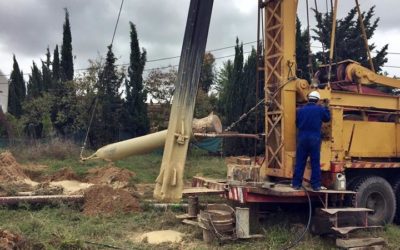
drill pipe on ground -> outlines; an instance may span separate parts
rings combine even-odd
[[[118,142],[107,145],[97,150],[95,153],[88,157],[82,157],[81,160],[100,159],[108,160],[113,161],[125,158],[130,156],[146,154],[164,146],[166,140],[167,134],[167,130],[163,130],[158,132],[131,139]],[[218,116],[211,113],[210,115],[204,118],[200,119],[194,119],[192,124],[193,128],[193,132],[208,133],[206,132],[221,133],[222,131],[222,125],[220,120]]]

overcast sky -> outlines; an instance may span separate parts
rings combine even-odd
[[[44,58],[47,46],[52,53],[56,44],[61,45],[62,37],[62,28],[64,21],[64,7],[69,9],[72,34],[72,41],[75,69],[87,68],[89,59],[95,59],[106,54],[106,47],[110,44],[121,0],[0,0],[0,70],[5,74],[10,74],[12,67],[12,55],[15,54],[21,68],[25,73],[29,73],[33,60],[40,65],[40,58]],[[114,42],[114,52],[120,64],[129,63],[129,20],[136,24],[141,47],[145,48],[148,53],[148,60],[176,56],[180,54],[187,15],[189,0],[125,0]],[[237,36],[245,43],[253,42],[256,38],[257,0],[215,0],[207,46],[208,51],[234,45]],[[390,52],[400,53],[400,17],[397,12],[400,6],[400,1],[392,0],[360,0],[362,10],[366,10],[376,3],[376,14],[381,20],[372,42],[376,43],[379,48],[388,42]],[[178,64],[178,59],[173,59],[146,63],[146,69]],[[218,58],[217,63],[229,59],[225,57],[234,54],[233,47],[212,52]],[[341,0],[339,4],[339,17],[344,16],[355,3],[349,0]],[[299,15],[304,28],[306,24],[305,15],[306,11],[305,0],[299,0]],[[400,55],[390,54],[388,66],[400,66]],[[400,75],[400,69],[392,68],[383,68],[392,75]],[[325,0],[319,0],[319,10],[325,10]],[[253,43],[244,46],[244,51],[250,51]],[[310,7],[314,7],[314,1],[310,1]]]

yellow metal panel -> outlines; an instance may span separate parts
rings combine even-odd
[[[328,140],[323,140],[321,144],[321,151],[320,156],[321,170],[327,171],[330,170],[331,152],[331,142]]]
[[[331,150],[332,150],[331,160],[334,161],[340,161],[344,159],[344,155],[343,136],[343,108],[341,107],[332,107],[331,110],[331,138],[332,146]]]
[[[296,152],[296,120],[295,122],[296,116],[296,99],[295,82],[294,82],[287,86],[287,88],[292,90],[283,90],[283,103],[285,103],[284,110],[284,139],[284,152]],[[293,168],[293,163],[285,161],[284,168],[284,175],[283,177],[287,178],[291,178],[293,174],[292,170]],[[286,154],[285,157],[286,159]]]
[[[397,157],[400,157],[400,124],[395,123],[397,124],[395,124],[396,128],[395,127],[396,131],[396,153]]]
[[[396,147],[397,143],[396,136],[396,124],[394,123],[375,122],[367,121],[343,121],[343,133],[344,147],[349,157],[397,157]]]
[[[336,92],[332,91],[331,105],[336,106],[351,107],[358,108],[362,107],[367,108],[375,108],[391,110],[396,110],[400,109],[399,103],[399,97],[391,96],[384,96],[372,95],[352,93],[340,92]]]

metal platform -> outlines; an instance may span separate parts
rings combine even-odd
[[[326,190],[314,191],[314,190],[310,188],[307,188],[306,187],[307,191],[315,193],[332,194],[356,194],[356,192],[347,190],[332,190],[328,189]]]
[[[343,212],[371,212],[374,210],[366,208],[360,208],[348,207],[346,208],[322,208],[321,211],[325,212],[331,215],[338,214],[336,213]]]

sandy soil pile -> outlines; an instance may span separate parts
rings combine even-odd
[[[137,199],[128,192],[122,189],[113,189],[112,187],[103,185],[94,185],[86,190],[84,194],[84,200],[83,213],[87,215],[96,215],[100,214],[105,215],[113,215],[119,213],[124,213],[140,211],[139,203]]]
[[[47,180],[50,181],[55,181],[72,180],[79,180],[79,178],[75,172],[70,168],[64,167],[66,168],[62,168],[50,176],[49,176]]]
[[[6,230],[1,230],[0,228],[0,249],[8,250],[17,249],[27,249],[27,241],[17,234],[14,234]]]
[[[135,173],[126,169],[118,168],[114,166],[110,165],[106,167],[105,167],[89,169],[87,173],[86,181],[90,183],[101,185],[111,185],[115,188],[122,188],[127,186],[130,180],[130,179],[136,175]]]
[[[159,231],[154,231],[145,233],[136,238],[132,239],[136,242],[140,242],[152,244],[171,243],[178,243],[182,242],[184,234],[177,231],[171,230],[163,230]]]
[[[43,173],[48,171],[49,167],[47,165],[43,165],[34,163],[30,163],[21,165],[20,166],[23,171],[31,180],[39,182],[45,181],[46,179]]]
[[[25,174],[20,166],[17,162],[16,160],[10,152],[6,151],[6,152],[0,154],[0,182],[10,183],[11,182],[22,182],[27,179],[29,179],[29,177],[25,175]]]

